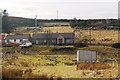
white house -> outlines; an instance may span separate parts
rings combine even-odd
[[[5,39],[6,44],[7,43],[11,42],[9,43],[18,43],[18,44],[22,41],[28,40],[29,42],[30,38],[30,35],[28,34],[22,34],[10,35],[8,34]]]

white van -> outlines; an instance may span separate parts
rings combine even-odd
[[[23,41],[20,46],[21,47],[28,47],[32,46],[32,43],[29,41]]]

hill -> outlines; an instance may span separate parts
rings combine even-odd
[[[77,22],[77,27],[82,28],[88,28],[92,26],[93,27],[99,27],[103,28],[101,27],[111,28],[115,28],[116,27],[118,22],[117,19],[106,19],[108,20],[104,19],[90,19],[86,20],[78,19]],[[17,27],[21,27],[25,26],[29,27],[33,27],[35,23],[35,19],[30,18],[26,18],[18,17],[9,16],[9,21],[10,25],[14,28]],[[72,25],[71,23],[74,22],[74,19],[49,19],[51,20],[45,19],[37,19],[38,24],[36,25],[41,26],[45,26],[42,24],[44,24],[48,23],[46,24],[51,23],[60,23],[58,22],[62,23],[65,23],[65,26],[67,22],[68,23]]]

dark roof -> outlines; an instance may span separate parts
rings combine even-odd
[[[29,34],[19,34],[15,35],[7,35],[5,39],[29,39],[30,38]]]
[[[60,35],[64,37],[65,38],[74,38],[74,33],[41,33],[37,34],[33,34],[32,37],[34,39],[40,39],[49,38],[47,37],[52,38],[58,38],[59,35],[60,37]]]

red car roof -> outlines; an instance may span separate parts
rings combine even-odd
[[[4,39],[5,37],[5,35],[4,34],[0,34],[0,39]]]

